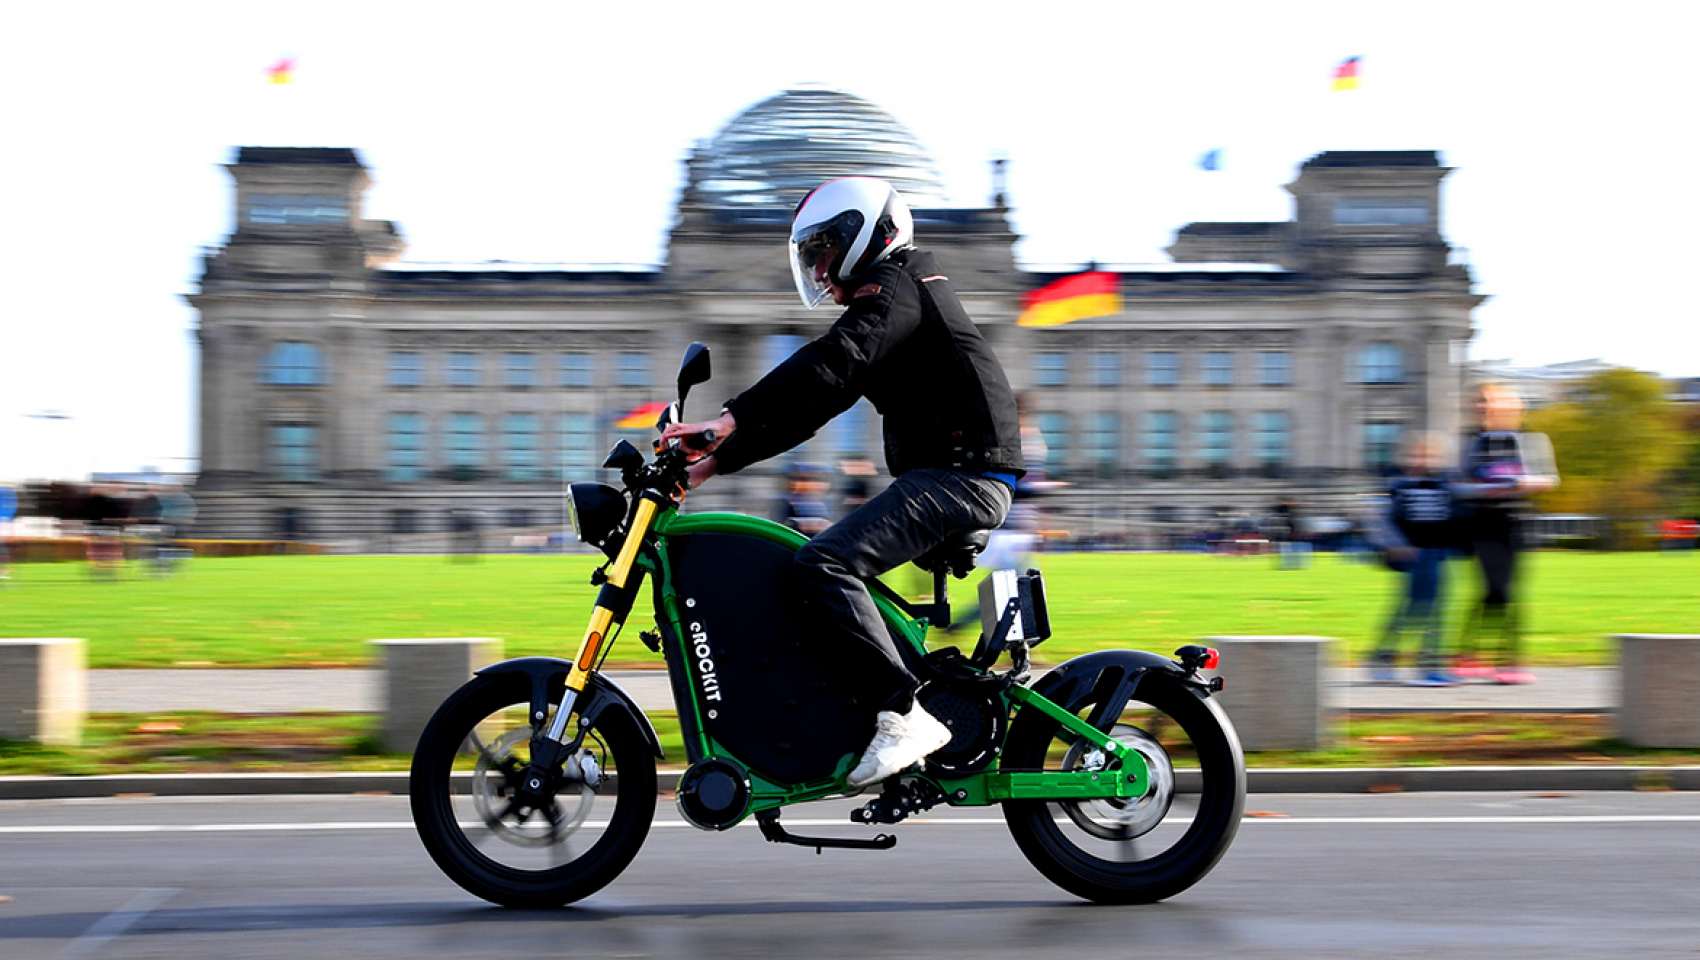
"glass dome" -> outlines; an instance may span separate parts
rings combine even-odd
[[[843,92],[821,89],[791,89],[759,102],[734,118],[702,149],[698,194],[713,207],[779,207],[790,209],[810,188],[831,177],[854,175],[877,176],[893,184],[913,207],[944,206],[944,193],[938,172],[923,147],[903,125],[870,102]]]

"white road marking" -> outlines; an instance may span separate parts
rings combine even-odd
[[[298,832],[383,830],[409,830],[414,828],[412,821],[323,821],[305,822],[177,824],[114,824],[0,825],[0,835]],[[1241,824],[1338,825],[1508,825],[1700,823],[1700,814],[1657,815],[1422,816],[1246,817]],[[942,826],[971,826],[1004,825],[1002,817],[985,818],[951,817],[911,820],[907,825]],[[843,818],[782,820],[787,828],[845,827],[858,826]],[[684,828],[692,826],[684,821],[660,820],[653,822],[652,828]],[[601,829],[609,825],[607,820],[586,821],[580,828]],[[1165,820],[1163,826],[1185,825],[1190,819]],[[741,822],[739,827],[756,827],[754,819]],[[475,822],[464,822],[463,827],[482,826]]]
[[[165,902],[179,891],[175,888],[149,888],[139,892],[117,910],[104,916],[89,927],[83,934],[66,946],[61,956],[67,958],[92,956],[94,952],[112,940],[120,936],[149,913]]]

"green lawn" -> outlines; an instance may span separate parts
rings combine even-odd
[[[586,579],[594,561],[590,556],[494,556],[467,563],[432,557],[273,557],[194,560],[174,577],[152,580],[133,567],[115,582],[93,582],[82,564],[20,564],[0,590],[0,637],[84,637],[90,642],[90,666],[250,665],[263,666],[341,665],[365,662],[370,638],[486,635],[504,640],[509,654],[572,654],[594,594]],[[1133,647],[1162,651],[1209,634],[1312,634],[1339,637],[1354,660],[1367,650],[1392,601],[1397,578],[1379,568],[1320,555],[1307,570],[1278,571],[1274,559],[1152,554],[1057,554],[1044,558],[1055,635],[1036,658],[1050,663],[1095,647]],[[1531,659],[1540,664],[1604,664],[1613,656],[1609,635],[1620,632],[1700,632],[1700,552],[1599,554],[1551,552],[1531,555],[1525,580]],[[1454,624],[1475,587],[1472,568],[1457,562],[1452,568]],[[613,651],[615,662],[657,661],[632,636]],[[967,584],[956,585],[959,605],[972,597]]]

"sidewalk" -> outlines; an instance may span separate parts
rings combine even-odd
[[[382,708],[381,671],[369,669],[106,669],[90,671],[89,710],[99,712],[157,712],[189,709],[233,713],[279,713],[305,711],[376,712]],[[1332,678],[1340,707],[1357,712],[1504,711],[1539,712],[1610,712],[1616,700],[1616,669],[1611,667],[1559,667],[1535,669],[1537,683],[1527,686],[1468,685],[1448,688],[1417,688],[1371,685],[1363,668],[1335,669]],[[665,672],[627,670],[608,673],[645,710],[672,710],[674,705]],[[1225,677],[1231,691],[1233,679],[1231,672]]]

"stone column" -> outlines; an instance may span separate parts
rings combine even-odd
[[[1217,649],[1221,656],[1219,673],[1224,679],[1224,689],[1218,698],[1237,730],[1245,750],[1315,750],[1330,742],[1329,715],[1333,697],[1326,679],[1333,639],[1321,637],[1287,636],[1223,636],[1205,638],[1202,642]]]
[[[1619,691],[1616,717],[1618,736],[1627,743],[1640,747],[1700,748],[1700,665],[1700,634],[1676,635],[1627,634],[1615,636],[1619,650]]]
[[[0,639],[0,739],[31,740],[49,744],[74,745],[80,741],[87,698],[85,640],[68,638],[27,638],[23,639]]]
[[[381,735],[386,752],[411,753],[431,716],[444,699],[473,675],[474,671],[497,661],[502,657],[502,641],[488,638],[451,638],[447,639],[396,639],[371,641],[377,647],[383,670],[383,713]]]

